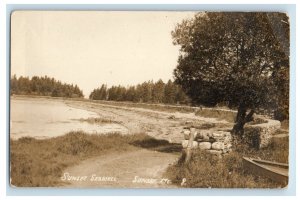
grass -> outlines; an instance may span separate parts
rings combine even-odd
[[[204,109],[199,109],[195,114],[202,117],[212,118],[216,118],[228,121],[229,122],[234,122],[237,114],[235,111],[227,109],[209,108],[202,108]]]
[[[163,111],[172,113],[177,112],[189,113],[194,112],[198,109],[197,107],[193,107],[185,105],[169,104],[164,104],[146,103],[131,102],[121,101],[114,101],[96,100],[88,100],[95,103],[105,104],[106,105],[119,106],[131,108],[141,108],[154,110],[159,111]]]
[[[122,122],[109,119],[101,118],[89,118],[85,119],[81,118],[79,119],[75,119],[73,120],[77,120],[81,122],[86,122],[92,124],[108,124],[112,123],[121,124]]]
[[[60,178],[65,168],[76,164],[85,159],[96,156],[117,152],[134,151],[140,148],[144,148],[155,151],[180,154],[182,149],[180,144],[171,144],[164,140],[157,140],[145,134],[122,135],[118,134],[92,135],[81,132],[71,132],[66,135],[42,140],[26,137],[10,141],[10,150],[11,184],[20,187],[58,186],[62,184]],[[284,186],[263,177],[259,177],[248,173],[244,170],[241,157],[246,156],[264,159],[274,161],[288,163],[288,138],[275,138],[269,147],[258,151],[247,147],[244,145],[235,145],[234,151],[220,160],[215,156],[199,151],[195,152],[188,164],[184,164],[182,155],[175,165],[170,165],[164,176],[172,180],[173,183],[180,185],[184,177],[187,181],[185,187],[214,188],[275,188]]]
[[[269,147],[258,151],[249,148],[244,145],[238,145],[229,155],[225,156],[221,159],[218,159],[217,156],[211,155],[199,150],[193,153],[192,157],[189,163],[185,164],[183,155],[176,164],[169,167],[164,175],[177,185],[181,185],[183,179],[186,179],[185,187],[200,188],[273,188],[284,187],[286,186],[264,177],[256,176],[245,171],[243,166],[242,157],[245,156],[264,159],[279,162],[288,163],[288,138],[281,138],[279,139],[274,139]]]
[[[71,132],[63,136],[40,140],[28,137],[21,138],[18,140],[10,140],[10,165],[11,169],[10,173],[11,177],[11,184],[15,186],[29,187],[36,186],[57,186],[61,185],[60,178],[65,168],[76,164],[85,159],[95,156],[107,154],[115,152],[133,151],[140,147],[147,146],[150,142],[153,148],[159,148],[161,141],[157,141],[146,134],[122,135],[118,134],[92,135],[81,132]]]

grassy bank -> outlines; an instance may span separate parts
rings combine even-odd
[[[166,145],[164,141],[156,140],[144,134],[126,135],[115,134],[99,135],[91,135],[80,132],[72,132],[63,136],[40,140],[27,137],[10,141],[10,150],[11,184],[15,186],[56,186],[61,185],[60,178],[64,169],[69,166],[76,164],[85,159],[92,157],[116,152],[133,151],[139,148],[158,148],[162,145]]]
[[[169,167],[165,175],[172,180],[172,182],[178,185],[182,183],[183,178],[187,179],[184,187],[206,188],[269,188],[286,187],[267,178],[253,175],[244,170],[242,159],[243,156],[258,158],[279,162],[288,163],[288,138],[282,138],[278,139],[274,139],[269,147],[258,151],[250,149],[243,145],[237,145],[233,152],[226,156],[222,159],[218,159],[216,156],[205,153],[200,150],[194,153],[189,163],[185,164],[183,156],[175,165]]]

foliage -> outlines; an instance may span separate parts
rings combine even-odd
[[[199,150],[193,153],[192,157],[189,163],[185,164],[184,161],[184,157],[181,157],[177,163],[169,167],[165,175],[175,184],[180,185],[185,177],[186,181],[184,187],[201,188],[210,188],[208,187],[217,188],[273,188],[284,187],[286,186],[271,180],[265,177],[258,176],[250,173],[244,169],[242,157],[247,156],[280,162],[288,163],[288,138],[281,139],[279,140],[274,140],[269,147],[258,151],[248,148],[242,145],[237,147],[234,151],[220,159],[215,155],[210,154],[204,151]]]
[[[83,97],[83,93],[82,92],[77,85],[62,83],[60,81],[56,81],[54,78],[46,77],[48,76],[43,77],[33,76],[31,79],[27,77],[20,76],[18,79],[16,75],[12,75],[14,76],[11,79],[11,91],[10,89],[11,94],[28,95],[39,95],[44,96],[63,97],[67,97],[71,98],[76,97]]]
[[[89,98],[92,99],[106,99],[107,97],[107,86],[103,84],[101,87],[96,89],[90,94]]]
[[[103,84],[100,88],[94,89],[91,93],[89,97],[91,99],[98,100],[121,101],[141,102],[146,103],[163,103],[172,104],[179,103],[183,104],[188,102],[189,100],[179,85],[175,84],[174,82],[170,80],[165,84],[161,79],[154,83],[151,81],[147,81],[142,83],[135,86],[124,87],[119,85],[120,86],[113,86],[108,88]]]
[[[289,46],[289,27],[288,16],[283,13],[222,13],[209,12],[205,13],[197,13],[193,19],[185,20],[178,24],[172,34],[175,46],[179,44],[181,53],[178,60],[178,64],[174,72],[175,80],[183,89],[190,98],[196,103],[209,106],[213,106],[226,101],[229,107],[238,108],[237,123],[234,129],[236,133],[242,134],[243,125],[252,118],[253,113],[260,108],[273,111],[283,107],[284,111],[288,111],[288,107],[289,59],[288,44]],[[248,109],[252,110],[247,116]]]

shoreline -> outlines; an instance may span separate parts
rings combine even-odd
[[[179,112],[196,113],[203,110],[212,111],[217,111],[218,113],[223,112],[228,113],[232,113],[235,115],[237,112],[237,110],[228,108],[223,106],[221,107],[216,106],[216,107],[194,106],[187,105],[183,104],[178,105],[176,104],[167,104],[145,103],[136,102],[124,101],[119,101],[97,100],[93,100],[85,98],[78,98],[56,97],[46,96],[30,95],[10,95],[11,99],[13,97],[17,98],[48,99],[55,99],[68,101],[74,101],[85,102],[96,103],[112,105],[127,107],[147,108],[156,110],[161,110],[173,112],[177,111]]]
[[[167,109],[160,109],[161,105],[153,110],[149,107],[130,106],[122,102],[123,106],[116,106],[121,102],[109,102],[85,100],[80,100],[45,97],[36,97],[32,98],[27,96],[15,96],[14,99],[40,100],[40,99],[52,101],[60,101],[70,107],[96,113],[100,119],[105,119],[109,121],[116,121],[127,129],[129,134],[141,133],[145,133],[157,139],[163,139],[173,143],[181,143],[182,138],[181,131],[186,125],[187,122],[191,121],[200,125],[205,124],[209,124],[216,129],[226,129],[231,128],[232,124],[230,122],[213,117],[203,116],[193,112],[182,112],[177,109],[170,109],[167,105]]]
[[[13,182],[11,184],[21,187],[35,186],[74,187],[78,188],[93,187],[106,188],[104,187],[148,188],[149,184],[145,183],[134,185],[128,182],[106,182],[102,181],[94,182],[87,181],[63,182],[60,179],[65,172],[75,176],[88,176],[94,173],[100,176],[117,177],[121,173],[120,177],[129,177],[129,181],[136,176],[142,178],[141,182],[150,180],[166,178],[170,179],[175,186],[171,184],[170,187],[179,187],[182,181],[181,170],[187,170],[185,165],[180,164],[182,147],[181,142],[183,138],[181,131],[188,120],[209,127],[209,131],[224,130],[232,127],[232,123],[219,121],[214,118],[204,118],[193,113],[170,111],[136,107],[109,105],[91,101],[74,101],[68,99],[62,101],[69,106],[98,113],[100,118],[107,120],[116,121],[127,127],[131,134],[124,135],[114,134],[93,135],[82,132],[73,132],[57,137],[39,140],[31,138],[23,138],[19,140],[10,140],[11,172]],[[261,152],[241,150],[229,155],[227,164],[220,160],[217,168],[207,168],[213,174],[218,174],[221,170],[228,171],[233,166],[241,166],[240,156],[250,154],[265,157],[271,156],[284,160],[288,155],[288,140],[284,139],[284,143],[281,142]],[[238,172],[233,175],[242,180],[246,179],[255,180],[255,175],[245,175],[242,168],[237,168]],[[277,187],[278,185],[263,178],[263,184],[259,184],[252,181],[250,186]],[[194,170],[209,181],[209,177],[213,177],[218,181],[219,176],[208,176],[198,167]],[[242,182],[235,182],[229,179],[229,184],[241,187],[249,187]],[[187,174],[193,180],[200,180],[197,174]],[[190,187],[195,187],[197,183],[187,179]],[[216,162],[215,159],[207,159],[208,167],[210,162]],[[152,187],[163,187],[158,184],[150,185]],[[50,98],[42,98],[50,100],[57,100]]]

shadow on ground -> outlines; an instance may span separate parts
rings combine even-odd
[[[166,140],[160,140],[153,138],[145,138],[147,139],[135,141],[131,143],[133,145],[138,147],[145,148],[151,150],[167,153],[178,153],[182,151],[182,147],[181,144],[178,144],[170,143]]]

